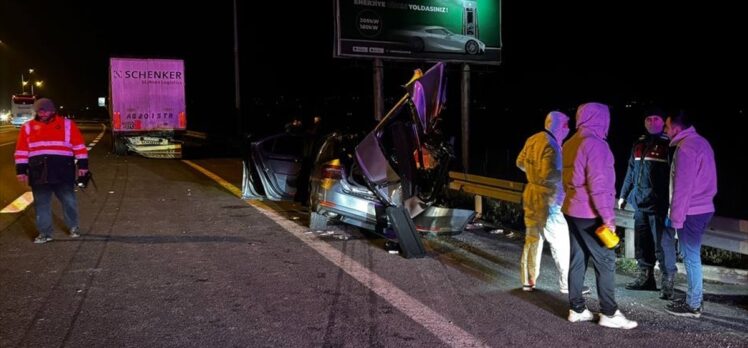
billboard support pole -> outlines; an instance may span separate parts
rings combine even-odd
[[[233,0],[233,34],[234,43],[233,41],[234,49],[234,73],[235,95],[235,115],[238,121],[238,125],[239,137],[242,138],[245,131],[244,127],[245,124],[241,114],[240,84],[239,67],[239,50],[237,6],[236,0]]]
[[[383,96],[383,61],[379,58],[375,58],[373,61],[373,86],[374,94],[373,98],[374,106],[374,116],[377,121],[381,120],[383,116],[384,105]]]
[[[468,172],[469,168],[469,129],[470,119],[469,115],[470,95],[470,67],[467,63],[463,63],[461,71],[461,139],[461,151],[463,171]]]

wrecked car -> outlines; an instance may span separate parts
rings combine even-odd
[[[308,178],[310,229],[323,230],[329,223],[337,221],[367,229],[398,243],[405,257],[420,257],[424,255],[419,233],[460,233],[476,213],[471,210],[447,208],[438,205],[448,181],[448,165],[454,154],[440,128],[441,116],[446,98],[445,63],[438,63],[427,71],[416,70],[412,78],[405,85],[405,94],[387,113],[372,131],[367,132],[338,132],[327,135],[319,142]],[[244,198],[292,199],[298,192],[298,185],[307,184],[303,172],[303,148],[309,149],[309,140],[292,134],[280,134],[252,143],[250,165],[245,170]]]

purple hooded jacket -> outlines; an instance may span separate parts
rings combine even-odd
[[[708,141],[697,133],[694,127],[690,127],[676,134],[671,141],[670,145],[676,147],[671,173],[670,185],[671,203],[669,216],[673,227],[677,229],[682,228],[687,215],[694,215],[714,212],[713,199],[717,192],[717,178],[714,155],[713,151]]]
[[[577,130],[574,134],[563,146],[562,155],[563,161],[562,178],[566,196],[562,208],[563,213],[573,217],[590,219],[600,217],[604,224],[611,227],[615,227],[615,180],[614,157],[605,139],[609,128],[610,120],[610,114],[607,106],[599,103],[586,103],[578,107],[576,115],[576,124]]]

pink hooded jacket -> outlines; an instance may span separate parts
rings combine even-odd
[[[713,199],[717,192],[717,177],[713,150],[708,141],[697,133],[694,127],[690,127],[676,134],[671,141],[670,145],[676,147],[673,162],[671,169],[670,192],[671,196],[670,217],[673,228],[682,229],[687,215],[694,215],[714,212]]]
[[[571,138],[563,145],[562,156],[563,161],[562,178],[566,196],[562,208],[564,214],[574,217],[591,219],[601,217],[604,224],[614,228],[615,222],[614,204],[615,200],[615,180],[614,157],[605,139],[609,128],[610,118],[609,108],[605,105],[597,103],[586,103],[578,107],[576,115],[576,124],[577,130]]]

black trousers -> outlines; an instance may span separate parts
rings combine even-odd
[[[596,236],[595,231],[603,222],[599,219],[592,219],[578,218],[565,215],[570,230],[570,248],[569,293],[570,308],[578,312],[583,311],[586,306],[582,290],[588,262],[591,257],[595,272],[597,292],[600,303],[600,311],[605,315],[612,316],[618,308],[615,298],[615,273],[616,267],[615,263],[616,257],[614,250],[606,248]]]
[[[639,269],[652,269],[658,260],[660,263],[661,269],[665,272],[662,245],[662,236],[664,232],[664,214],[659,214],[648,212],[642,212],[638,210],[634,214],[635,226],[635,255]]]

